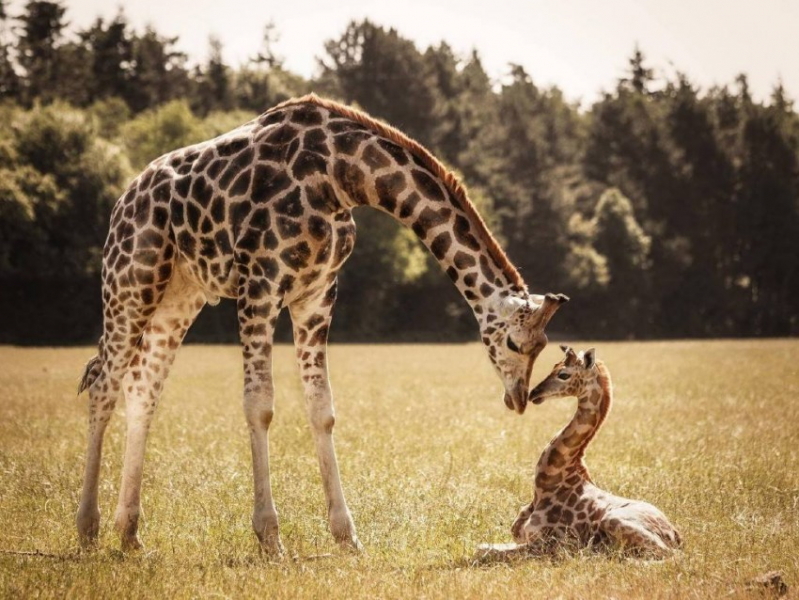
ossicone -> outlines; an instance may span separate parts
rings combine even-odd
[[[561,350],[565,353],[565,365],[573,365],[578,361],[578,357],[574,350],[570,347],[565,345],[560,345]]]

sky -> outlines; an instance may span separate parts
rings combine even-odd
[[[539,86],[557,85],[571,101],[592,102],[624,75],[628,60],[637,43],[658,75],[673,75],[678,69],[704,90],[715,84],[732,84],[738,73],[746,72],[755,99],[767,99],[779,77],[791,98],[799,100],[799,0],[485,0],[478,2],[467,0],[335,0],[126,0],[123,10],[136,29],[151,23],[162,34],[180,36],[178,47],[196,63],[207,58],[209,35],[216,35],[223,42],[226,62],[237,66],[258,51],[266,22],[273,21],[280,36],[276,51],[285,58],[285,67],[307,77],[315,73],[325,40],[339,37],[350,20],[367,18],[381,25],[393,27],[423,49],[444,40],[463,56],[477,49],[490,76],[498,81],[509,73],[508,63],[521,64]],[[108,0],[66,0],[67,18],[75,28],[87,26],[98,16],[112,18],[121,5]],[[18,10],[24,2],[17,0],[9,5]]]

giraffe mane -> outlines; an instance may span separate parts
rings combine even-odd
[[[471,223],[476,227],[478,236],[485,245],[491,258],[514,285],[526,291],[526,284],[518,271],[509,259],[489,230],[482,217],[468,196],[466,187],[453,172],[445,167],[428,149],[393,126],[372,117],[363,111],[311,93],[304,96],[287,100],[270,109],[269,112],[296,105],[310,103],[352,120],[407,150],[426,168],[441,179],[447,189],[456,199],[466,213]]]

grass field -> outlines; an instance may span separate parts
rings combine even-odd
[[[598,344],[598,356],[608,363],[616,388],[615,404],[606,425],[587,454],[596,483],[614,493],[646,500],[661,508],[682,532],[686,548],[679,557],[659,564],[588,555],[474,568],[466,560],[479,542],[509,542],[509,528],[521,503],[530,501],[532,468],[546,442],[572,415],[574,400],[552,401],[518,416],[503,407],[499,382],[479,345],[332,346],[331,367],[338,417],[336,439],[345,490],[366,552],[360,557],[338,552],[327,531],[324,499],[291,347],[275,351],[276,415],[270,432],[274,487],[285,548],[299,559],[272,563],[261,557],[249,524],[252,494],[249,441],[241,408],[241,360],[236,346],[188,346],[180,353],[155,420],[149,442],[143,494],[142,554],[122,555],[112,525],[124,438],[124,406],[120,406],[107,434],[100,502],[103,520],[99,551],[78,555],[74,523],[84,459],[86,398],[75,399],[76,382],[92,349],[27,349],[0,347],[0,593],[0,597],[277,598],[489,598],[493,597],[568,598],[751,597],[745,582],[764,571],[781,568],[794,596],[799,580],[799,340]],[[538,381],[561,355],[553,342],[541,356],[532,380]],[[27,556],[8,552],[41,551],[48,556]],[[330,552],[330,558],[308,558]]]

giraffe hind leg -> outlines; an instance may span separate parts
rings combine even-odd
[[[110,236],[105,248],[103,270],[103,301],[104,331],[100,341],[98,355],[90,360],[85,370],[79,386],[80,391],[87,390],[89,395],[88,436],[86,459],[81,498],[76,520],[80,544],[85,547],[93,547],[99,534],[100,518],[98,491],[104,433],[122,391],[122,383],[145,328],[161,299],[172,272],[174,260],[174,244],[165,232],[160,238],[160,246],[154,245],[154,235]],[[126,229],[117,223],[117,231],[131,232],[132,226]]]
[[[199,287],[188,282],[178,270],[171,280],[160,303],[145,329],[142,338],[125,376],[123,385],[126,404],[126,423],[127,427],[125,451],[119,496],[115,517],[115,527],[120,537],[123,550],[138,549],[142,546],[138,536],[141,489],[146,442],[153,416],[172,363],[185,334],[205,303],[205,295]]]
[[[123,315],[119,322],[114,325],[112,334],[105,332],[98,357],[91,359],[81,386],[88,390],[89,397],[88,416],[88,441],[82,493],[76,520],[80,544],[84,547],[89,547],[94,545],[99,534],[100,516],[98,497],[99,480],[104,434],[122,391],[122,380],[134,353],[143,328],[143,318],[128,318]],[[136,308],[131,306],[129,314],[135,314]],[[107,339],[114,341],[109,346]]]

